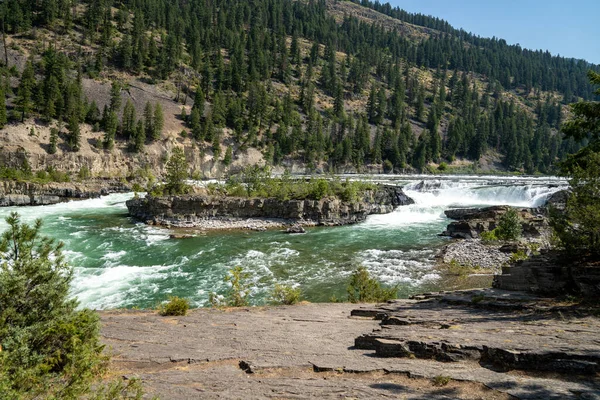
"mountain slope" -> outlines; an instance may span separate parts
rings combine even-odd
[[[250,163],[265,162],[297,171],[316,170],[345,171],[401,171],[424,170],[441,162],[498,168],[528,172],[551,172],[555,162],[579,147],[571,141],[562,141],[557,129],[566,116],[565,103],[590,93],[585,72],[594,65],[517,48],[497,39],[483,39],[452,28],[442,20],[406,13],[378,3],[333,1],[257,0],[251,3],[239,0],[177,2],[173,0],[89,0],[80,4],[69,0],[46,0],[39,8],[27,1],[13,0],[0,5],[0,14],[6,34],[6,48],[0,45],[0,56],[5,54],[9,64],[2,71],[8,121],[0,132],[4,145],[0,150],[4,176],[38,171],[48,168],[74,173],[88,168],[94,176],[130,177],[134,175],[160,174],[172,146],[185,146],[190,175],[217,176]]]

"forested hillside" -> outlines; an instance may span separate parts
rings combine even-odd
[[[129,176],[144,168],[160,173],[165,157],[174,146],[184,146],[192,174],[210,176],[225,173],[230,166],[258,162],[328,171],[424,171],[447,163],[534,173],[552,173],[554,163],[579,148],[572,139],[564,140],[557,129],[568,113],[565,104],[590,95],[587,71],[598,67],[581,60],[567,59],[506,44],[502,39],[485,39],[452,27],[445,21],[370,2],[263,0],[7,0],[0,5],[0,23],[2,28],[0,118],[6,144],[0,151],[4,177],[28,175],[45,168],[73,173],[85,169],[98,176]]]

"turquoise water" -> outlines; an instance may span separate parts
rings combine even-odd
[[[128,217],[125,203],[133,194],[114,194],[97,199],[47,206],[0,209],[1,219],[16,209],[28,223],[36,218],[44,219],[43,233],[64,242],[68,259],[75,269],[73,292],[84,306],[97,309],[124,307],[153,307],[170,295],[188,297],[194,306],[205,306],[210,292],[223,293],[227,287],[222,278],[233,267],[240,266],[249,274],[253,286],[250,298],[251,304],[264,304],[276,282],[301,287],[305,299],[315,302],[327,301],[333,296],[344,297],[348,276],[359,265],[364,265],[375,277],[386,283],[399,285],[402,297],[425,290],[444,289],[445,282],[434,268],[436,250],[448,240],[437,236],[449,222],[443,214],[444,209],[462,206],[491,204],[538,205],[550,193],[564,186],[564,182],[552,178],[526,179],[484,177],[441,178],[421,177],[381,176],[376,179],[403,186],[408,195],[415,199],[416,205],[400,207],[392,214],[371,216],[363,223],[351,226],[310,228],[304,235],[289,235],[279,231],[255,232],[251,231],[211,232],[187,239],[169,239],[169,230],[137,223]],[[2,221],[0,228],[7,226]]]

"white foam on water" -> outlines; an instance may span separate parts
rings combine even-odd
[[[135,193],[117,193],[92,199],[80,200],[74,200],[52,205],[36,206],[14,207],[4,207],[0,208],[0,230],[4,230],[7,226],[4,220],[11,212],[19,212],[22,222],[30,223],[39,218],[43,220],[49,217],[55,217],[62,222],[72,222],[71,214],[82,215],[87,214],[91,212],[96,213],[98,209],[121,211],[127,211],[125,202],[133,197]]]
[[[83,253],[66,249],[65,248],[62,252],[63,255],[68,259],[71,264],[72,262],[78,260],[85,259],[86,257]]]
[[[439,279],[439,275],[435,273],[431,259],[434,253],[434,250],[413,250],[409,251],[393,250],[385,250],[371,249],[360,253],[358,256],[362,265],[375,277],[379,280],[390,285],[401,283],[417,286],[429,281],[433,281]]]
[[[406,194],[414,200],[416,204],[398,207],[393,213],[381,215],[371,215],[359,228],[376,229],[387,229],[409,227],[423,225],[438,224],[446,219],[443,211],[453,208],[500,205],[508,205],[522,207],[538,207],[544,204],[548,197],[552,194],[567,187],[567,182],[561,178],[547,177],[481,177],[475,176],[459,177],[425,177],[416,180],[414,176],[405,176],[412,179],[402,185]],[[397,184],[399,178],[395,176]]]
[[[127,254],[128,253],[124,250],[120,250],[122,251],[110,251],[104,255],[102,257],[103,260],[108,260],[113,261],[118,260]]]
[[[444,220],[445,216],[441,207],[433,207],[423,206],[417,203],[412,205],[404,206],[398,208],[393,212],[388,214],[372,215],[368,217],[366,222],[360,226],[360,228],[377,229],[383,229],[397,227],[412,227],[415,225],[422,225]]]
[[[139,295],[140,288],[155,284],[153,281],[166,279],[173,274],[181,276],[187,276],[179,268],[181,264],[144,266],[120,265],[110,261],[106,261],[103,268],[88,268],[76,267],[72,286],[72,294],[78,298],[81,306],[93,309],[104,309],[117,308],[133,302]]]
[[[164,229],[156,228],[145,225],[143,225],[144,229],[142,235],[145,241],[147,246],[151,246],[159,244],[159,243],[170,239],[170,234]]]

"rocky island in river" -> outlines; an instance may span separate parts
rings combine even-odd
[[[391,213],[398,206],[413,204],[415,202],[403,192],[402,188],[389,185],[374,185],[358,193],[354,199],[345,199],[340,196],[327,196],[320,199],[280,199],[272,197],[243,197],[211,194],[207,193],[169,196],[148,196],[144,198],[139,197],[129,200],[126,204],[130,215],[149,224],[178,227],[213,229],[229,229],[244,228],[257,229],[290,225],[312,226],[319,225],[346,225],[364,221],[368,215]]]

